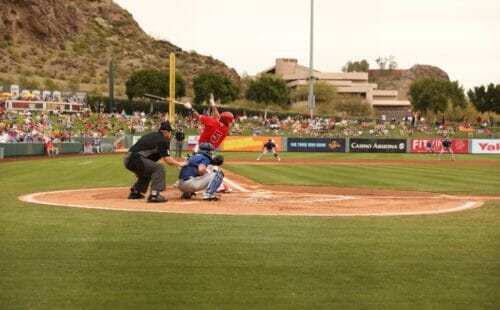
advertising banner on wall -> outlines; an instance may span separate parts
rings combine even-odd
[[[426,145],[428,141],[432,141],[433,145],[433,152],[437,153],[441,152],[442,148],[442,139],[411,139],[409,148],[411,153],[426,153]],[[464,154],[469,153],[469,147],[467,139],[450,139],[452,142],[452,151],[455,153]]]
[[[471,142],[472,146],[471,147],[471,152],[477,154],[500,154],[500,139],[473,139]]]
[[[221,151],[251,151],[258,152],[262,151],[263,145],[271,138],[276,145],[276,151],[283,151],[282,138],[280,137],[276,137],[254,136],[228,136],[221,145],[220,148]]]
[[[350,152],[357,153],[367,152],[374,153],[372,152],[381,153],[405,153],[407,150],[406,139],[366,139],[354,138],[349,141]]]
[[[346,152],[346,140],[339,138],[287,138],[287,151],[292,152]]]
[[[194,136],[190,135],[187,139],[188,145],[188,151],[194,151],[195,148],[198,142],[199,138],[199,136],[198,135]]]

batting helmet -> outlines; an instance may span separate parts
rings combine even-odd
[[[234,115],[230,112],[226,111],[226,112],[221,113],[220,118],[220,122],[226,125],[228,125],[232,123],[234,119]]]

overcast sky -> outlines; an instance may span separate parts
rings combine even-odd
[[[394,56],[399,68],[406,69],[415,64],[426,64],[439,67],[448,73],[451,80],[458,80],[466,90],[472,87],[491,83],[500,84],[500,0],[352,0],[346,1],[314,0],[314,68],[323,72],[340,72],[342,67],[347,61],[368,60],[371,68],[378,68],[375,59],[381,57]],[[296,58],[301,65],[309,66],[310,12],[310,0],[113,0],[128,10],[146,33],[168,41],[187,51],[193,50],[204,55],[210,55],[224,62],[239,73],[253,75],[275,64],[275,58]]]

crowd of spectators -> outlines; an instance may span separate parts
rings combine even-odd
[[[50,140],[54,143],[75,141],[76,139],[87,138],[99,138],[108,134],[109,131],[114,132],[115,125],[108,121],[106,116],[98,117],[91,121],[89,113],[82,113],[66,114],[55,112],[51,113],[44,111],[33,112],[31,111],[24,111],[20,112],[7,110],[0,110],[0,143],[20,143],[33,142],[44,143]]]
[[[417,132],[421,135],[440,136],[453,135],[457,129],[455,125],[450,125],[438,123],[427,124],[424,119],[417,121],[413,121],[409,118],[385,120],[352,119],[346,118],[338,120],[331,118],[324,118],[318,117],[313,119],[300,117],[288,117],[280,120],[276,117],[271,117],[267,119],[260,117],[239,117],[232,131],[233,135],[243,134],[247,134],[255,136],[262,135],[294,136],[297,137],[330,137],[339,138],[364,136],[365,137],[409,137],[414,136]]]
[[[32,94],[34,93],[23,93],[19,94],[15,93],[12,94],[8,93],[2,93],[6,95],[0,96],[0,104],[8,100],[36,101],[53,102],[80,102],[82,103],[80,99],[77,95],[73,94],[67,96],[63,96],[59,93],[55,92],[48,94],[38,93]],[[85,100],[82,101],[85,102]]]
[[[169,117],[164,113],[147,114],[138,111],[128,115],[123,111],[119,113],[97,113],[87,110],[81,113],[65,113],[41,111],[36,112],[28,111],[17,112],[0,108],[0,143],[45,142],[52,141],[52,143],[76,141],[80,142],[89,140],[94,152],[99,150],[92,141],[104,137],[114,137],[118,139],[128,134],[139,135],[154,130],[154,125]],[[237,115],[231,131],[231,135],[250,135],[254,136],[265,135],[305,137],[332,137],[337,138],[362,136],[367,137],[411,137],[417,134],[421,136],[453,136],[456,132],[472,127],[472,123],[465,123],[450,125],[436,121],[429,123],[423,118],[415,118],[407,117],[398,120],[394,118],[389,120],[383,118],[377,120],[345,118],[338,120],[332,118],[318,117],[312,119],[305,117],[288,117],[281,119],[275,116],[264,117],[256,116]],[[199,127],[196,120],[190,116],[176,115],[176,126],[188,129],[195,129]],[[481,121],[480,128],[491,125]],[[186,132],[187,135],[196,133],[196,130]],[[485,122],[493,121],[489,119]]]

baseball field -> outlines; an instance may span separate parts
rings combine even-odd
[[[184,204],[179,202],[177,191],[170,186],[166,193],[170,201],[155,208],[143,202],[130,203],[126,198],[127,189],[134,182],[134,176],[122,167],[122,155],[74,156],[46,159],[0,160],[0,309],[9,309],[198,308],[369,309],[431,308],[436,309],[498,309],[500,305],[500,159],[493,155],[458,155],[456,161],[418,154],[358,154],[284,153],[279,164],[269,157],[261,162],[255,162],[256,153],[228,153],[223,167],[234,186],[232,193],[223,194],[221,201],[207,203],[195,199]],[[167,167],[168,185],[175,182],[177,171]],[[55,191],[76,201],[86,199],[82,204],[52,197]],[[30,203],[19,199],[36,193],[40,195]],[[81,193],[99,191],[86,196]],[[34,203],[45,199],[45,204]]]

